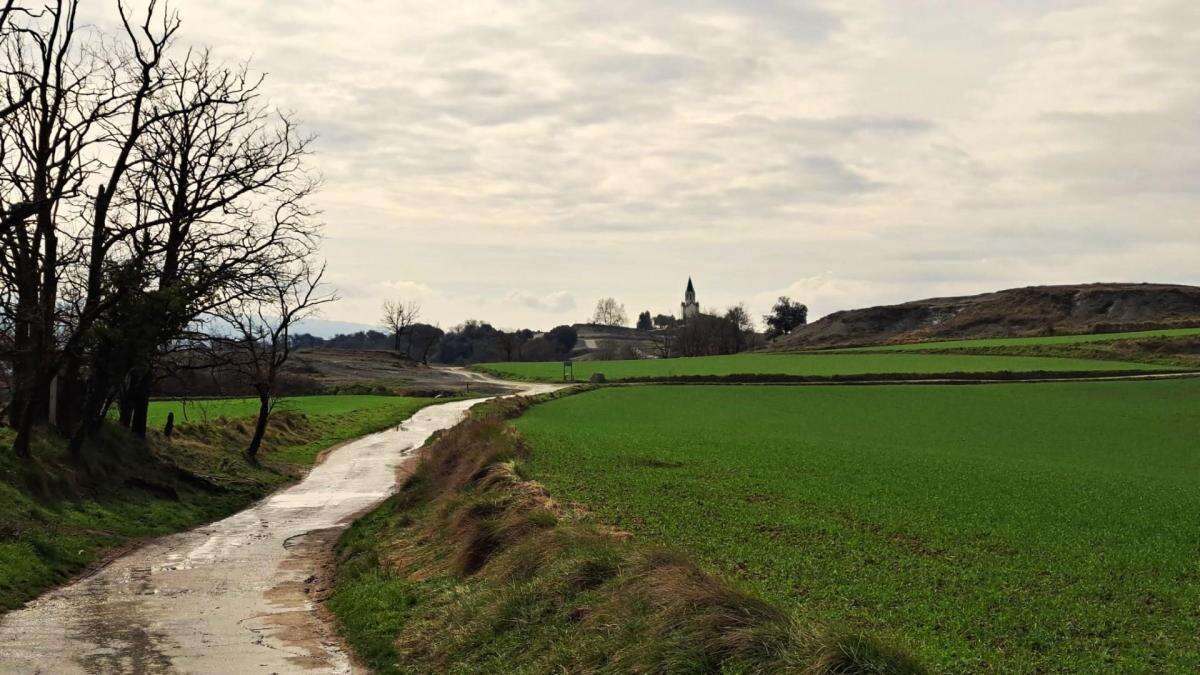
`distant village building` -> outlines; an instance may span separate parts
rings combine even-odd
[[[700,314],[700,307],[696,299],[696,294],[691,277],[689,277],[683,300],[681,304],[681,316],[683,320],[695,317]]]

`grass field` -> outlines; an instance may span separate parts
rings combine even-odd
[[[1127,340],[1182,337],[1200,335],[1200,328],[1180,328],[1116,333],[1101,333],[1074,335],[1063,335],[1034,337],[975,339],[935,341],[889,345],[881,345],[830,350],[837,352],[846,352],[882,351],[893,352],[935,350],[1058,345],[1070,345]]]
[[[835,626],[816,626],[700,568],[692,557],[643,538],[629,538],[546,497],[542,488],[524,478],[519,462],[528,456],[527,445],[507,428],[508,420],[531,405],[526,399],[501,399],[475,409],[465,422],[432,438],[396,495],[353,524],[340,538],[327,606],[337,619],[338,630],[361,661],[376,673],[723,673],[734,674],[775,673],[915,675],[926,672],[910,656],[873,636]]]
[[[7,449],[12,441],[12,429],[0,429],[0,522],[0,611],[13,608],[127,542],[177,531],[233,513],[303,473],[321,451],[337,443],[395,425],[436,399],[377,396],[323,396],[285,399],[278,409],[304,413],[305,417],[278,415],[267,434],[262,458],[264,466],[249,466],[242,455],[257,403],[249,399],[204,401],[208,424],[197,412],[197,403],[189,403],[187,422],[178,402],[154,402],[151,406],[150,448],[113,426],[92,446],[82,467],[68,457],[63,439],[40,435],[34,449],[36,467],[17,460]],[[169,442],[158,433],[168,410],[176,410],[177,432]],[[179,472],[203,477],[212,486],[206,490],[180,478]]]
[[[202,423],[221,417],[231,418],[251,417],[257,415],[259,402],[256,398],[225,398],[227,399],[165,400],[152,401],[149,410],[149,425],[160,426],[164,423],[168,412],[174,411],[176,423]],[[353,412],[366,410],[403,408],[426,400],[417,398],[379,395],[314,395],[279,399],[274,410],[299,412],[308,415],[342,415]]]
[[[603,520],[641,536],[687,548],[717,570],[821,623],[868,631],[906,646],[927,664],[941,671],[1094,672],[1188,671],[1200,670],[1200,526],[1195,518],[1200,509],[1200,380],[941,386],[836,387],[694,386],[607,388],[539,405],[514,422],[533,449],[528,471],[561,500],[578,500]]]
[[[1062,372],[1132,371],[1163,369],[1167,367],[1150,364],[1087,359],[1005,356],[938,354],[873,354],[869,353],[807,354],[778,354],[745,353],[728,356],[614,361],[579,361],[574,364],[574,375],[577,380],[586,380],[595,372],[603,373],[609,380],[652,377],[748,375],[769,374],[824,377],[843,375],[889,374],[917,374],[1057,371]],[[562,362],[506,362],[482,364],[475,368],[503,377],[544,381],[560,381],[562,377]]]

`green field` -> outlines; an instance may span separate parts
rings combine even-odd
[[[1056,345],[1069,345],[1126,340],[1181,337],[1200,335],[1200,328],[1180,328],[1116,333],[1102,333],[1032,337],[949,340],[838,349],[833,351],[842,352],[885,351],[889,352],[931,350],[962,349]]]
[[[257,415],[259,403],[256,398],[227,398],[225,399],[167,400],[152,401],[149,410],[149,425],[156,426],[163,424],[169,411],[174,412],[176,423],[202,423],[222,417],[229,418],[251,417]],[[279,399],[274,410],[299,412],[308,415],[340,415],[363,410],[408,408],[418,403],[427,404],[428,400],[407,397],[376,395],[317,395]]]
[[[889,374],[922,374],[1055,371],[1060,372],[1083,372],[1157,370],[1168,367],[1150,364],[1073,358],[941,354],[873,354],[869,353],[803,354],[778,354],[745,353],[728,356],[610,361],[578,361],[573,364],[576,380],[586,380],[595,372],[603,373],[609,381],[636,378],[775,374],[780,375],[825,377],[843,375]],[[561,362],[505,362],[482,364],[475,368],[503,377],[544,381],[561,381],[563,367]]]
[[[1200,666],[1200,443],[1200,379],[1166,381],[879,387],[657,386],[601,389],[539,405],[514,422],[533,449],[528,470],[561,501],[582,503],[600,519],[644,537],[690,550],[715,569],[821,623],[862,629],[905,645],[930,666],[942,671],[1095,672],[1196,671]]]

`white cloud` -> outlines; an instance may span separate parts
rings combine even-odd
[[[558,291],[543,295],[538,295],[518,290],[512,290],[504,296],[505,302],[519,305],[544,312],[559,314],[576,308],[576,303],[572,295],[566,291]]]
[[[330,318],[362,321],[388,296],[420,297],[428,319],[451,325],[471,315],[503,325],[544,327],[585,318],[572,299],[615,296],[633,310],[676,311],[683,282],[694,275],[705,307],[746,300],[758,315],[783,291],[809,304],[814,316],[847,307],[1018,285],[1111,279],[1199,282],[1200,132],[1194,113],[1200,103],[1200,7],[1185,0],[1007,3],[899,3],[880,0],[608,2],[412,2],[400,9],[386,0],[179,0],[186,40],[212,44],[225,59],[246,58],[270,74],[268,93],[320,135],[314,161],[328,179],[320,203],[328,226],[325,252],[344,299],[325,313]]]
[[[392,297],[398,297],[405,300],[421,300],[434,299],[439,295],[436,291],[426,284],[419,282],[404,280],[390,280],[377,283],[378,288]]]

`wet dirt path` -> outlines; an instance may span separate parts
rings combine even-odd
[[[90,576],[48,593],[0,619],[0,673],[289,673],[298,672],[349,673],[355,671],[312,596],[326,581],[319,577],[339,534],[356,516],[394,492],[397,467],[434,432],[456,424],[479,399],[428,406],[398,427],[339,446],[300,483],[274,494],[246,510],[218,522],[186,532],[160,538],[117,559]],[[556,389],[555,385],[519,385],[519,393],[533,394]]]

